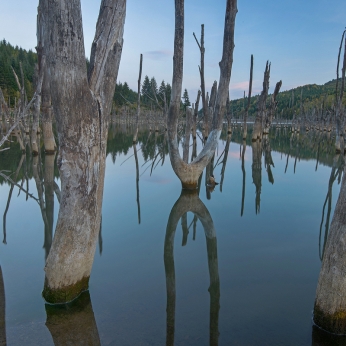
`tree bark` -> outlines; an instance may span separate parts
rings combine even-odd
[[[233,61],[234,39],[234,29],[237,10],[237,0],[227,0],[226,9],[223,48],[223,55],[220,64],[220,78],[214,111],[213,124],[213,128],[209,135],[207,142],[200,153],[190,164],[186,164],[181,158],[179,153],[177,137],[177,128],[179,115],[183,73],[184,24],[184,0],[175,0],[175,34],[174,47],[173,70],[172,91],[168,119],[168,144],[171,163],[174,171],[182,183],[182,188],[195,189],[198,183],[198,179],[202,172],[213,156],[215,151],[221,130],[224,112],[227,99]]]
[[[108,122],[114,90],[121,56],[126,6],[126,0],[102,0],[94,40],[92,45],[89,72],[86,71],[85,54],[80,0],[67,1],[41,0],[40,4],[48,1],[49,11],[47,11],[48,20],[41,29],[49,39],[47,54],[48,73],[52,95],[52,100],[59,138],[59,155],[57,160],[61,179],[61,200],[57,224],[53,242],[45,267],[46,276],[43,296],[49,303],[64,303],[72,300],[87,289],[100,227],[104,180]]]

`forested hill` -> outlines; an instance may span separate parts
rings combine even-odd
[[[305,111],[309,108],[318,107],[319,109],[324,102],[324,108],[331,108],[335,100],[336,80],[335,79],[322,85],[310,84],[302,86],[286,91],[280,92],[277,97],[278,105],[278,113],[283,112],[283,117],[292,118],[294,112],[299,113],[302,102]],[[232,100],[232,105],[235,116],[241,116],[244,108],[244,102],[247,102],[242,99]],[[251,100],[249,111],[250,115],[255,114],[257,101],[257,96],[253,96]],[[346,104],[346,94],[344,94],[343,103]],[[338,89],[340,91],[340,79]]]
[[[15,47],[4,40],[0,42],[0,86],[4,94],[6,101],[10,100],[12,107],[14,104],[15,98],[19,99],[19,92],[11,67],[11,65],[20,77],[20,72],[19,63],[22,63],[24,75],[26,92],[29,100],[32,96],[34,91],[33,83],[35,64],[37,61],[37,54],[31,50],[27,51],[17,46]],[[283,117],[292,118],[294,112],[299,113],[302,99],[304,108],[321,107],[323,101],[326,108],[330,108],[335,99],[335,90],[336,80],[332,80],[323,85],[309,84],[279,93],[277,98],[278,104],[278,113],[283,112]],[[154,89],[157,94],[160,103],[162,103],[162,92],[165,92],[167,101],[170,99],[170,85],[163,82],[158,86],[154,77],[149,80],[147,76],[143,79],[141,104],[150,106],[149,94],[151,94]],[[116,106],[121,106],[125,104],[131,104],[134,106],[137,100],[137,92],[131,90],[126,82],[122,83],[118,82],[116,86],[115,94],[113,99]],[[245,101],[242,99],[232,100],[232,106],[233,112],[236,117],[242,117]],[[250,116],[256,113],[257,96],[252,96],[249,111]],[[187,97],[186,105],[189,105],[187,90],[185,97]],[[346,94],[344,97],[344,103],[346,103]]]

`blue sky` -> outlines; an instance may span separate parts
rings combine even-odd
[[[272,61],[270,90],[281,78],[283,82],[282,90],[306,84],[322,84],[336,77],[336,60],[341,34],[346,24],[346,0],[238,0],[238,12],[236,20],[234,61],[230,89],[231,99],[239,98],[248,87],[250,55],[254,53],[254,94],[260,91],[266,60]],[[138,76],[139,55],[143,52],[143,75],[155,76],[158,83],[164,80],[171,83],[172,69],[174,23],[174,0],[128,0],[123,52],[118,80],[122,82],[126,81],[135,90]],[[206,84],[209,91],[214,80],[219,80],[219,70],[218,63],[221,58],[224,20],[225,0],[185,0],[185,51],[183,88],[188,88],[192,103],[200,84],[198,69],[199,59],[199,51],[193,37],[193,31],[199,37],[201,24],[205,24],[206,70]],[[36,42],[36,22],[37,0],[13,0],[3,2],[0,14],[0,39],[4,38],[12,44],[28,49],[34,49]],[[89,56],[91,43],[93,39],[100,1],[96,0],[82,0],[83,21],[86,50],[86,55]]]

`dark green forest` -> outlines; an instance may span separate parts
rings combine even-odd
[[[35,65],[37,61],[37,54],[31,50],[27,51],[17,46],[15,47],[4,40],[0,42],[0,87],[4,94],[5,100],[10,102],[11,107],[14,107],[15,99],[19,97],[19,90],[14,77],[11,67],[15,70],[18,76],[20,76],[20,62],[22,63],[25,88],[28,99],[32,97],[34,90],[33,86]],[[278,105],[277,112],[285,118],[291,119],[295,113],[299,113],[302,105],[305,112],[314,107],[320,108],[323,104],[325,108],[331,108],[335,99],[335,91],[336,81],[335,79],[322,85],[311,84],[302,86],[286,91],[280,92],[277,98]],[[145,76],[142,82],[141,91],[141,106],[148,109],[156,105],[156,99],[160,106],[164,108],[164,99],[169,103],[171,91],[171,86],[163,80],[159,86],[154,77]],[[132,90],[126,82],[117,82],[113,100],[115,108],[119,108],[126,105],[130,108],[135,109],[137,100],[137,92]],[[245,101],[243,98],[231,101],[231,108],[235,117],[242,119]],[[252,96],[249,111],[250,116],[255,114],[258,96]],[[183,97],[182,108],[186,108],[194,100],[190,100],[186,88]],[[343,101],[346,103],[346,94]]]

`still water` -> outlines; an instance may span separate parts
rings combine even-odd
[[[326,230],[331,219],[340,187],[337,167],[332,173],[333,145],[327,134],[302,134],[292,137],[287,129],[272,130],[265,153],[248,142],[244,153],[239,129],[234,129],[227,153],[227,133],[222,134],[214,161],[214,177],[219,183],[212,192],[205,184],[205,171],[201,180],[199,195],[181,195],[181,186],[170,165],[164,132],[150,133],[146,129],[141,132],[137,149],[139,179],[137,184],[136,163],[132,141],[133,130],[113,124],[109,132],[108,150],[101,229],[90,282],[90,289],[75,302],[58,308],[46,305],[41,296],[43,286],[45,258],[49,250],[59,208],[58,195],[59,178],[57,168],[48,168],[49,160],[42,154],[34,160],[29,154],[23,156],[14,142],[11,149],[0,153],[0,171],[19,185],[15,186],[0,176],[0,210],[3,215],[4,243],[1,243],[0,256],[3,284],[0,279],[0,344],[6,340],[8,345],[182,345],[331,345],[335,342],[313,327],[312,313]],[[56,179],[54,184],[46,183],[48,171]],[[346,340],[338,339],[341,346]]]

